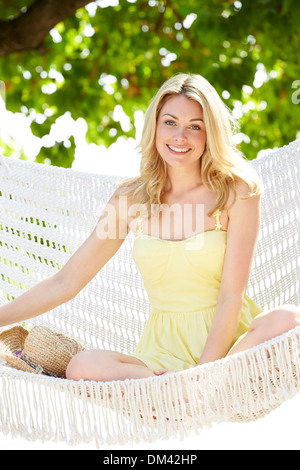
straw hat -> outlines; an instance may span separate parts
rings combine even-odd
[[[0,335],[0,356],[10,365],[20,370],[37,374],[44,373],[42,374],[64,378],[66,374],[66,370],[69,363],[73,356],[84,349],[77,341],[67,336],[53,332],[51,329],[41,326],[35,326],[29,332],[20,326],[16,326],[12,328],[4,331]]]

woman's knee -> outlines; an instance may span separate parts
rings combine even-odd
[[[113,357],[113,352],[97,350],[87,350],[79,353],[72,358],[68,366],[66,371],[66,375],[67,379],[74,380],[94,380],[103,381],[108,380],[107,376],[109,370],[112,365]]]
[[[259,329],[267,330],[272,331],[274,335],[279,335],[295,328],[300,325],[300,308],[294,305],[288,304],[284,304],[268,312],[259,315],[255,318],[250,326],[249,331],[253,331]]]
[[[74,356],[71,360],[67,367],[66,374],[67,379],[74,380],[79,380],[83,378],[87,370],[88,365],[89,361],[90,351],[82,351]]]
[[[295,328],[300,325],[300,308],[294,305],[288,304],[283,304],[271,312],[272,316],[272,321],[274,321],[282,332],[286,332]]]

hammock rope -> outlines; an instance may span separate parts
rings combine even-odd
[[[4,363],[0,363],[0,431],[31,440],[44,440],[63,441],[71,445],[93,442],[98,446],[106,444],[122,444],[183,436],[216,422],[257,420],[269,413],[300,391],[300,327],[250,350],[215,362],[170,375],[146,379],[119,381],[106,383],[83,381],[78,382],[19,371]],[[0,305],[13,299],[41,280],[57,272],[92,231],[107,201],[122,178],[98,175],[0,157]],[[300,140],[253,161],[253,165],[261,176],[265,186],[262,202],[262,222],[255,256],[251,270],[247,294],[265,310],[287,303],[299,305],[300,227],[299,160]],[[129,235],[120,249],[101,271],[73,300],[28,322],[26,326],[43,325],[61,333],[72,336],[86,348],[113,349],[127,354],[132,351],[141,335],[150,310],[142,280],[131,257],[133,236]]]

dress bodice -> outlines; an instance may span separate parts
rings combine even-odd
[[[154,309],[173,311],[192,311],[216,307],[221,282],[226,246],[227,232],[222,230],[219,217],[221,211],[215,211],[216,220],[215,229],[197,234],[187,239],[178,241],[168,240],[144,234],[141,229],[141,224],[137,235],[134,241],[132,256],[142,276],[149,300]]]

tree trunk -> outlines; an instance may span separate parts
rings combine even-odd
[[[28,9],[27,11],[15,19],[7,21],[0,21],[0,56],[5,56],[15,52],[34,50],[38,50],[42,53],[43,47],[43,40],[54,26],[61,21],[74,14],[76,10],[88,4],[92,0],[36,0]]]

